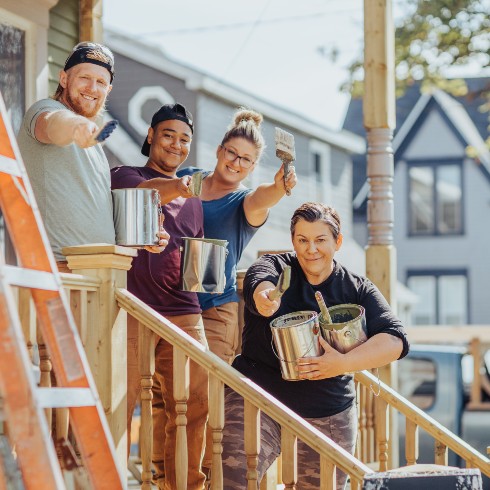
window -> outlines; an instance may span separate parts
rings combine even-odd
[[[459,234],[463,233],[462,210],[462,167],[461,162],[450,163],[446,162],[431,162],[431,164],[409,163],[408,168],[410,221],[409,219],[410,235],[440,235]]]
[[[25,31],[10,25],[0,23],[0,91],[4,100],[15,133],[19,131],[25,110]],[[4,256],[6,263],[15,265],[16,261],[15,253],[2,216],[0,215],[0,251]]]
[[[25,31],[12,26],[0,23],[0,90],[12,122],[14,132],[17,133],[21,124],[25,110],[25,76]]]
[[[463,325],[468,323],[468,293],[467,276],[465,271],[459,271],[455,272],[410,272],[408,276],[407,286],[418,296],[419,300],[415,305],[412,311],[412,323],[415,325],[429,325],[433,324],[452,325]]]
[[[316,152],[313,152],[312,155],[313,165],[314,171],[317,177],[321,179],[321,167],[322,159],[320,154]]]

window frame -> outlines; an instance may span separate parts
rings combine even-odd
[[[441,314],[440,301],[439,294],[440,296],[440,285],[439,281],[441,277],[454,276],[464,276],[466,280],[466,318],[462,323],[463,326],[471,323],[470,296],[470,281],[468,269],[411,269],[406,272],[405,284],[408,288],[409,278],[416,277],[429,276],[434,278],[436,286],[435,295],[436,300],[435,309],[435,325],[443,325],[440,321]],[[414,328],[418,326],[418,324],[413,324]]]
[[[442,158],[440,159],[406,160],[406,180],[407,191],[406,195],[407,209],[407,237],[414,238],[460,236],[465,236],[465,182],[463,168],[464,158]],[[461,218],[461,228],[459,231],[445,232],[440,232],[438,228],[439,217],[439,213],[437,189],[437,172],[439,168],[444,166],[453,166],[458,168],[460,172],[460,178],[461,200],[460,206]],[[414,231],[412,227],[413,209],[411,201],[411,185],[410,170],[415,167],[425,167],[431,170],[433,177],[432,192],[433,190],[433,200],[432,204],[434,211],[433,224],[433,231],[427,232],[420,232]]]

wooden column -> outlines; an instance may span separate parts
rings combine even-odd
[[[125,311],[119,308],[115,300],[115,289],[126,288],[127,272],[131,266],[132,260],[137,254],[136,250],[119,246],[101,244],[97,245],[76,246],[63,248],[62,252],[67,258],[68,266],[74,273],[98,277],[101,281],[98,297],[98,319],[87,326],[87,330],[85,350],[114,441],[119,465],[124,471],[127,466],[127,430],[126,426],[127,364],[127,329]]]
[[[368,226],[368,245],[366,251],[366,274],[378,287],[396,313],[396,252],[393,242],[394,211],[392,186],[394,170],[392,142],[392,134],[396,124],[395,105],[394,46],[394,32],[391,0],[364,0],[364,38],[365,42],[364,59],[365,80],[364,85],[363,112],[364,124],[367,134],[367,178],[370,188],[368,198],[367,214]],[[390,430],[391,440],[395,442],[389,449],[389,467],[398,462],[398,434],[396,417],[392,411],[390,419]],[[396,369],[393,365],[380,371],[382,380],[396,389]]]
[[[92,41],[102,43],[103,39],[102,10],[102,0],[80,0],[79,4],[80,6],[79,29],[79,37],[80,41]]]

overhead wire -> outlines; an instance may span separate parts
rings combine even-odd
[[[252,21],[247,21],[223,24],[219,24],[173,29],[168,29],[144,33],[136,34],[135,37],[140,38],[171,35],[181,35],[192,34],[201,32],[225,30],[247,27],[253,24],[253,28],[264,25],[282,23],[282,22],[299,21],[307,20],[311,18],[315,19],[321,17],[330,16],[334,14],[345,13],[349,13],[355,11],[355,8],[351,8],[325,12],[317,12],[309,14],[260,20],[260,15],[258,20]]]

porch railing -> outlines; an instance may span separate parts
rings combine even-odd
[[[246,449],[248,464],[248,488],[258,488],[257,464],[260,447],[259,428],[260,412],[267,413],[283,427],[282,448],[282,480],[287,488],[292,488],[295,482],[296,467],[295,445],[298,437],[313,448],[321,457],[322,488],[335,488],[335,467],[350,475],[352,489],[359,488],[364,475],[376,469],[383,471],[389,468],[389,452],[398,439],[391,437],[388,430],[389,406],[406,417],[406,435],[405,454],[407,464],[416,464],[418,448],[418,429],[421,428],[434,438],[434,463],[447,464],[448,449],[453,451],[466,461],[466,466],[478,468],[490,477],[490,460],[478,452],[387,386],[380,384],[373,375],[365,371],[356,373],[360,429],[357,458],[350,455],[310,425],[249,380],[245,378],[167,320],[126,291],[126,271],[130,266],[131,254],[113,248],[91,255],[80,250],[68,259],[77,274],[63,274],[62,277],[110,424],[122,468],[126,462],[126,409],[125,405],[126,373],[126,311],[140,323],[142,410],[140,443],[143,468],[143,489],[150,489],[152,441],[151,402],[152,375],[154,371],[154,334],[163,337],[174,346],[175,395],[179,413],[177,447],[177,473],[180,479],[178,488],[185,488],[187,449],[185,422],[188,394],[188,363],[191,358],[210,372],[210,411],[209,422],[213,431],[213,490],[222,488],[221,444],[224,421],[224,404],[223,385],[228,385],[245,398]],[[33,358],[38,345],[42,384],[50,384],[51,364],[41,338],[37,337],[35,313],[24,290],[18,289],[19,309],[27,343]],[[60,416],[61,431],[67,431],[66,417]]]

